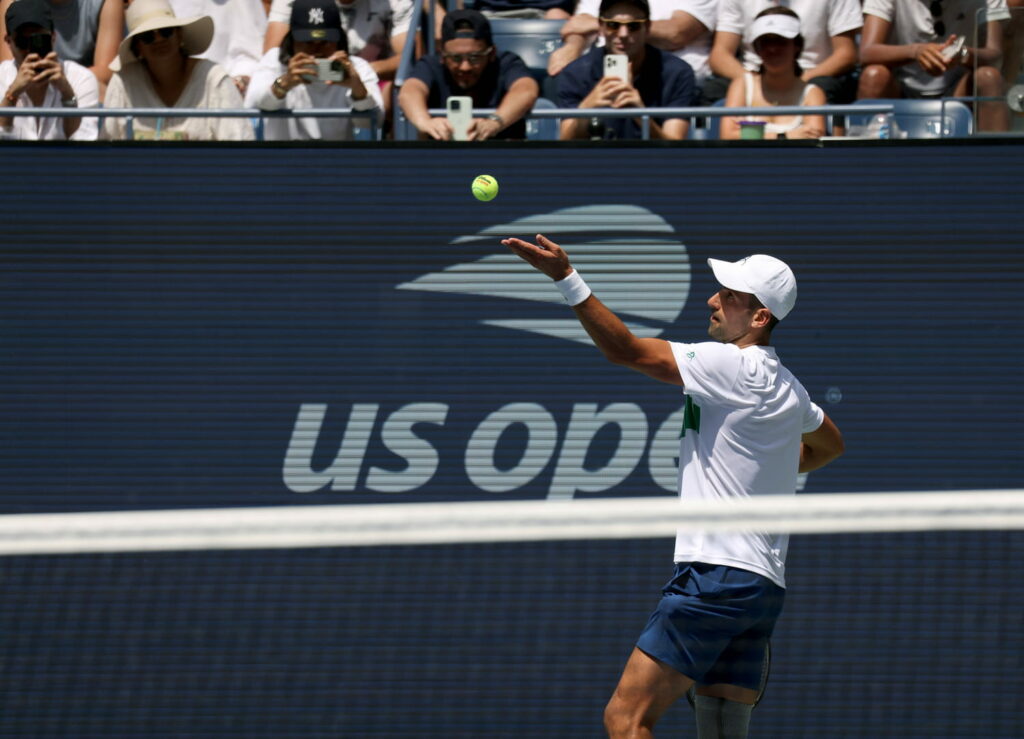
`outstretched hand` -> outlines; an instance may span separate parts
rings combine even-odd
[[[504,239],[500,242],[510,248],[515,254],[534,267],[556,281],[561,280],[568,276],[572,271],[568,256],[562,248],[539,233],[536,237],[538,244],[532,244],[517,238],[510,238]]]

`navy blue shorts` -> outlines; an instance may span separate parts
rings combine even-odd
[[[677,563],[674,576],[664,587],[662,599],[636,644],[639,649],[703,685],[723,683],[755,690],[759,688],[765,647],[783,607],[785,590],[763,576],[738,568],[700,563]]]

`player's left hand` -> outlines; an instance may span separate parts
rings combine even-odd
[[[510,238],[504,239],[500,242],[511,249],[514,253],[532,266],[556,281],[564,279],[573,271],[567,254],[562,248],[539,233],[536,237],[538,244],[532,244],[517,238]]]

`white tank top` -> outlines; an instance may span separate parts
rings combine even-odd
[[[786,133],[799,127],[803,122],[803,116],[801,115],[794,118],[789,123],[783,124],[779,124],[767,122],[765,128],[765,133]],[[753,105],[754,81],[754,74],[749,71],[745,73],[745,89],[746,93],[745,102],[746,106],[750,107]],[[803,106],[808,90],[812,86],[805,83],[804,87],[799,98],[798,105]]]

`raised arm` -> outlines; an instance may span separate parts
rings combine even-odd
[[[844,444],[841,433],[829,417],[825,414],[822,424],[815,431],[802,434],[799,472],[809,472],[823,467],[838,458],[844,451]]]
[[[633,369],[660,381],[676,385],[683,385],[669,342],[659,339],[636,337],[620,319],[593,294],[572,267],[565,251],[544,236],[537,235],[537,245],[515,238],[505,239],[501,242],[525,261],[554,280],[565,295],[568,291],[575,315],[596,345],[610,362]]]

